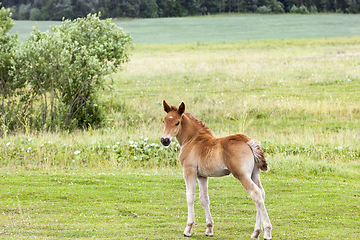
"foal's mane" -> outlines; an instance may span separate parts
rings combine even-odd
[[[206,124],[202,122],[203,121],[197,119],[189,113],[184,113],[190,120],[196,123],[199,128],[200,132],[203,134],[210,134],[212,137],[213,135],[208,126],[204,125]]]
[[[212,137],[213,135],[208,126],[204,125],[206,124],[202,122],[203,121],[197,119],[189,113],[184,113],[190,120],[196,123],[196,124],[199,128],[200,133],[205,134],[210,134]],[[176,106],[172,105],[170,107],[172,112],[173,111],[178,111],[178,108]]]

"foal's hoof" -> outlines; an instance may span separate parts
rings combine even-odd
[[[271,227],[268,227],[264,229],[264,240],[268,240],[272,239],[271,234]]]
[[[183,232],[183,236],[186,237],[191,237],[191,233],[190,235],[188,235],[184,233]]]
[[[210,232],[206,231],[205,234],[207,236],[212,237],[214,235],[213,232]]]
[[[212,229],[208,230],[206,230],[205,235],[211,237],[214,235]]]
[[[252,239],[258,239],[261,232],[261,230],[255,230],[253,234],[251,236]]]
[[[262,239],[267,240],[271,240],[272,239],[271,235],[269,236],[264,236],[264,238]]]

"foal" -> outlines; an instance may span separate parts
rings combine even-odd
[[[207,228],[205,234],[208,236],[213,236],[213,227],[214,223],[212,219],[209,206],[208,187],[208,177],[219,177],[231,174],[240,181],[243,187],[248,191],[256,205],[257,210],[255,228],[251,238],[258,238],[264,224],[264,239],[271,239],[271,231],[272,227],[264,203],[265,193],[260,181],[260,170],[265,172],[269,170],[264,157],[264,153],[257,142],[241,134],[233,135],[222,138],[215,138],[208,128],[201,122],[188,113],[185,113],[185,105],[183,102],[177,107],[173,105],[169,106],[164,99],[163,104],[164,110],[167,114],[164,118],[164,131],[160,142],[167,147],[175,136],[181,148],[179,157],[180,163],[183,168],[183,175],[186,185],[186,195],[188,206],[188,216],[187,225],[184,232],[184,236],[190,237],[195,222],[194,211],[194,207],[196,180],[198,180],[200,192],[200,199],[205,211]]]

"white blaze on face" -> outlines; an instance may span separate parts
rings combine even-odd
[[[177,131],[177,127],[173,126],[174,120],[175,118],[176,120],[176,116],[169,115],[164,118],[164,131],[162,137],[164,139],[168,139],[171,143],[172,139],[176,136]]]

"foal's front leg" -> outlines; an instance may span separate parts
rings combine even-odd
[[[214,223],[211,216],[209,204],[210,204],[210,202],[208,194],[208,178],[200,177],[198,177],[199,187],[200,196],[199,197],[202,204],[204,208],[206,217],[206,224],[207,228],[205,234],[207,236],[213,236],[213,227]]]
[[[195,195],[196,181],[196,172],[190,171],[186,171],[188,170],[184,168],[184,178],[186,185],[186,197],[188,205],[188,216],[187,225],[183,234],[187,237],[190,237],[192,229],[195,223],[194,208]]]

